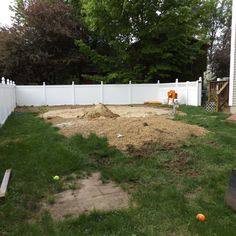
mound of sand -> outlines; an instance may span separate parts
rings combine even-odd
[[[51,119],[55,119],[56,117],[66,119],[76,119],[74,118],[87,119],[106,118],[115,118],[119,117],[119,115],[113,112],[106,106],[102,104],[98,104],[94,106],[83,107],[74,109],[64,109],[50,110],[42,115],[43,118],[46,119],[50,120]]]
[[[119,117],[119,115],[114,113],[104,105],[103,104],[99,104],[93,107],[83,109],[82,115],[79,115],[76,117],[81,118],[97,118],[101,117],[110,118],[114,118]]]

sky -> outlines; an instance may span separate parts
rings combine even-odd
[[[9,5],[11,4],[13,0],[0,0],[0,24],[3,25],[11,25],[11,20],[10,15],[11,17],[12,13],[9,9]]]

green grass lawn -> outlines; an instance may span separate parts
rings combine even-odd
[[[236,167],[236,124],[226,123],[227,114],[207,113],[201,108],[183,106],[179,109],[188,115],[176,117],[177,120],[205,127],[211,132],[205,137],[191,137],[181,148],[166,150],[157,145],[153,148],[154,152],[151,156],[137,157],[129,156],[109,146],[105,140],[92,135],[87,140],[78,135],[68,139],[58,134],[57,130],[32,113],[14,113],[0,130],[0,179],[7,168],[12,168],[13,172],[6,200],[0,204],[0,235],[100,235],[218,235],[236,235],[236,213],[226,206],[224,198],[232,168]],[[129,209],[109,212],[96,212],[73,219],[68,219],[61,222],[55,222],[46,214],[42,215],[37,222],[32,221],[38,213],[40,200],[44,197],[60,191],[61,186],[51,179],[53,175],[65,176],[74,173],[81,175],[85,172],[89,173],[100,171],[104,179],[110,179],[117,182],[130,193],[137,206]],[[198,212],[204,213],[208,219],[203,223],[197,222],[195,217]]]

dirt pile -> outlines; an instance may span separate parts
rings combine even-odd
[[[162,116],[169,116],[171,112],[169,109],[165,108],[166,109],[160,108],[141,105],[131,106],[122,106],[118,105],[114,106],[104,106],[103,104],[99,104],[95,106],[72,106],[74,107],[69,106],[49,107],[45,108],[41,109],[42,117],[49,120],[57,118],[66,119],[71,119],[82,118],[86,119],[107,118],[112,118],[121,117],[128,118],[133,117],[140,118]],[[34,111],[38,108],[30,108]],[[37,112],[41,110],[38,109]],[[44,109],[44,113],[43,110]]]
[[[119,117],[119,115],[113,112],[106,106],[102,104],[98,104],[94,106],[89,106],[71,109],[54,109],[50,110],[43,114],[42,115],[43,118],[48,119],[48,120],[57,118],[68,119],[73,119],[77,118],[82,119],[87,119],[106,118],[115,118]]]
[[[56,127],[60,128],[59,132],[68,137],[78,133],[82,134],[84,137],[88,137],[92,133],[94,133],[101,137],[107,137],[110,145],[115,146],[120,149],[125,150],[131,146],[134,146],[134,148],[138,148],[142,147],[146,143],[155,143],[166,146],[166,145],[171,146],[175,145],[182,141],[184,141],[188,138],[192,136],[201,136],[206,134],[209,132],[207,130],[201,127],[195,125],[191,125],[161,117],[133,118],[127,118],[119,117],[115,119],[80,119],[67,121],[58,121],[53,119],[49,122],[53,122]]]
[[[89,118],[91,119],[103,117],[106,118],[114,118],[119,117],[119,115],[114,113],[104,105],[103,104],[99,104],[93,107],[88,108],[84,108],[82,113],[83,113],[82,115],[78,115],[78,118]]]
[[[170,110],[166,109],[143,106],[105,106],[101,104],[95,106],[82,107],[73,109],[66,109],[50,110],[42,115],[43,117],[51,122],[55,126],[59,128],[61,133],[66,136],[71,136],[77,134],[81,134],[87,138],[92,132],[101,137],[107,137],[109,144],[114,146],[122,150],[127,150],[143,149],[143,146],[148,143],[159,144],[162,146],[175,146],[192,136],[201,136],[207,134],[207,130],[201,127],[172,120],[173,117],[170,114]]]

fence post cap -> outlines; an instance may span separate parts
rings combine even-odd
[[[10,80],[8,78],[7,80],[7,84],[9,85],[10,84]]]
[[[5,85],[5,78],[3,76],[1,80],[3,85],[4,83]]]

